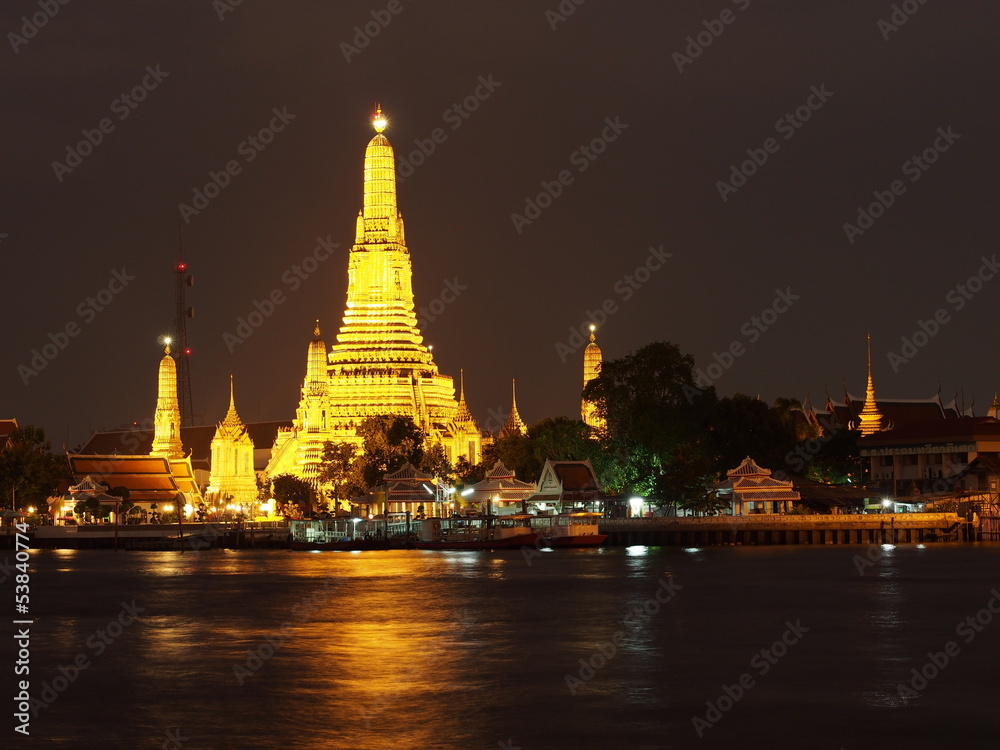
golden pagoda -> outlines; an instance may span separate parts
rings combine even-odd
[[[328,352],[319,337],[318,323],[308,354],[307,373],[296,418],[291,429],[279,432],[267,471],[270,476],[286,472],[316,482],[324,441],[361,443],[356,430],[367,417],[392,414],[411,417],[433,443],[441,444],[452,462],[463,456],[474,463],[481,458],[482,436],[469,411],[456,401],[453,378],[440,374],[417,326],[412,285],[412,267],[401,215],[397,208],[394,151],[384,133],[387,123],[379,107],[372,122],[376,133],[365,148],[363,202],[357,218],[355,242],[349,254],[346,308],[336,342]]]
[[[584,390],[590,381],[598,377],[602,361],[602,351],[596,343],[595,335],[596,325],[590,324],[590,343],[585,347],[583,365],[583,384]],[[581,420],[596,431],[605,428],[605,422],[597,415],[595,403],[581,399]]]
[[[211,473],[207,494],[227,499],[236,504],[254,506],[257,501],[257,489],[254,468],[254,446],[245,426],[235,408],[233,384],[231,375],[230,402],[229,409],[222,422],[218,425],[211,444]]]
[[[882,425],[883,417],[877,408],[874,389],[871,366],[870,333],[868,336],[868,374],[865,404],[860,414],[860,424],[858,428],[862,436],[868,436],[874,434],[882,429]]]
[[[991,417],[995,419],[1000,419],[1000,396],[995,392],[994,398],[987,412],[987,416]]]
[[[512,380],[512,409],[507,421],[500,430],[499,437],[508,437],[514,435],[527,435],[527,428],[519,414],[516,403],[516,380]]]
[[[175,459],[183,458],[184,453],[180,436],[180,413],[177,395],[177,379],[176,364],[170,352],[171,339],[165,338],[165,353],[160,363],[158,377],[158,394],[154,420],[154,437],[149,455]]]

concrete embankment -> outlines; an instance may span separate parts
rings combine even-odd
[[[811,516],[758,514],[746,516],[681,517],[603,520],[600,525],[601,533],[609,534],[608,545],[708,546],[713,545],[836,544],[911,543],[942,541],[961,541],[972,538],[965,518],[952,513],[908,513],[901,514],[815,515]]]
[[[100,524],[73,526],[41,526],[33,529],[31,547],[39,549],[98,549],[157,550],[262,547],[284,547],[287,542],[288,528],[283,522],[253,522],[249,523],[200,523],[124,525],[117,527],[117,540],[114,524]]]

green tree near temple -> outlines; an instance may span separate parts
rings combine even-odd
[[[693,359],[670,342],[654,342],[625,357],[603,363],[598,377],[589,382],[582,396],[595,404],[598,416],[604,420],[606,427],[600,438],[601,452],[610,458],[595,465],[604,484],[614,490],[638,494],[660,505],[688,502],[704,492],[704,487],[716,479],[716,455],[708,435],[710,422],[717,400],[714,387],[700,388],[695,381]]]
[[[423,463],[425,437],[423,432],[410,417],[395,415],[379,415],[366,418],[358,429],[359,436],[363,439],[362,456],[356,463],[358,467],[358,484],[366,493],[383,483],[383,475],[397,471],[408,463],[418,468]]]
[[[312,510],[314,494],[312,486],[307,482],[291,474],[283,474],[275,477],[272,481],[273,496],[282,513],[288,515],[293,512],[293,508],[297,508],[300,513],[306,513]]]
[[[52,455],[50,444],[42,429],[28,425],[14,430],[9,434],[6,445],[0,452],[0,506],[17,510],[33,505],[44,509],[48,498],[56,492],[61,481],[73,481],[65,457]]]
[[[357,445],[351,443],[326,441],[320,466],[319,481],[328,488],[328,494],[333,503],[334,512],[340,509],[342,503],[347,508],[352,498],[364,493],[358,468],[359,460]]]

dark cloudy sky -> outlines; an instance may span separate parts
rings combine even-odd
[[[190,333],[195,410],[210,423],[225,413],[228,374],[235,374],[238,406],[245,420],[288,419],[294,414],[314,317],[332,342],[345,302],[347,256],[361,199],[363,155],[373,103],[380,100],[391,121],[387,136],[403,156],[441,127],[435,151],[399,188],[418,306],[428,306],[450,282],[466,288],[424,331],[443,373],[465,369],[469,404],[480,419],[506,405],[513,376],[525,421],[578,412],[582,356],[569,334],[607,301],[613,310],[598,334],[607,359],[618,357],[654,340],[674,341],[704,369],[737,341],[740,354],[713,382],[720,391],[824,400],[824,391],[864,390],[865,333],[871,331],[877,391],[884,397],[929,397],[942,385],[946,401],[960,387],[981,413],[1000,384],[993,334],[1000,309],[1000,278],[972,284],[976,295],[958,290],[997,249],[997,3],[930,0],[892,31],[892,3],[869,0],[672,2],[588,0],[559,21],[559,3],[431,0],[388,2],[246,0],[219,18],[223,2],[68,2],[28,40],[21,17],[41,12],[37,0],[13,0],[3,5],[4,199],[0,211],[3,296],[0,414],[45,427],[56,445],[153,413],[159,336],[171,326],[178,206],[232,159],[241,171],[184,229],[185,259],[196,277]],[[254,334],[230,353],[223,336],[276,288],[286,299]],[[342,246],[293,291],[285,273],[312,253],[319,235]],[[114,129],[70,173],[52,166],[106,117]],[[870,228],[849,238],[843,226],[896,181],[899,194]],[[511,218],[565,169],[569,185],[528,225]],[[270,123],[274,107],[295,116],[250,163],[243,141]],[[717,184],[770,139],[768,160],[734,192]],[[33,353],[68,326],[78,334],[37,374],[27,373]],[[85,307],[121,269],[134,278],[97,314]],[[390,22],[348,61],[344,50],[374,13]],[[937,314],[944,324],[906,357],[901,343]],[[796,298],[764,331],[752,322],[775,303],[778,289]],[[685,62],[677,54],[725,12],[709,45]],[[661,244],[669,256],[656,271],[628,280]],[[574,152],[603,134],[615,137],[592,162]],[[447,112],[478,90],[482,98],[466,120]],[[151,88],[132,110],[118,99],[145,80]],[[807,122],[777,123],[811,101]],[[926,171],[905,163],[930,148]]]

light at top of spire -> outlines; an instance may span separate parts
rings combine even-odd
[[[381,134],[385,129],[387,125],[387,120],[382,113],[381,107],[377,105],[375,115],[372,122],[373,126],[377,133]]]
[[[592,323],[589,325],[589,329],[592,333],[596,331],[596,325]]]

